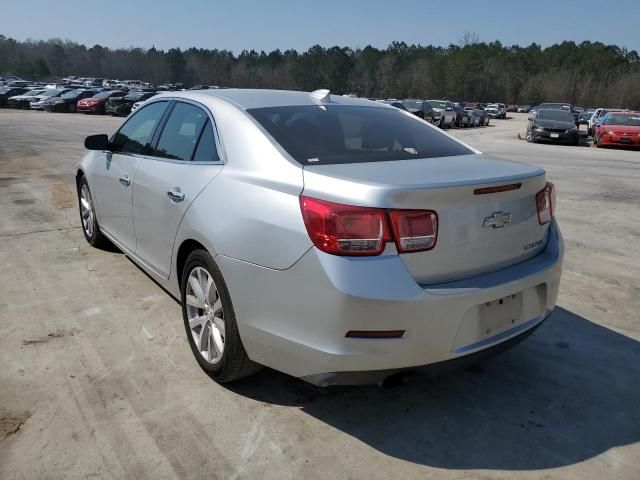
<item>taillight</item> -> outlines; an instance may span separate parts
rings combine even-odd
[[[373,208],[345,205],[307,197],[301,196],[300,201],[303,218],[310,237],[315,246],[324,252],[339,255],[379,255],[384,250],[386,242],[390,239],[389,230],[385,211]]]
[[[432,249],[435,245],[437,236],[438,222],[437,215],[435,211],[412,210],[391,210],[389,213],[396,243],[399,253],[423,251]]]
[[[389,210],[340,204],[319,199],[301,196],[300,202],[303,219],[309,235],[314,245],[324,252],[337,255],[379,255],[384,251],[386,243],[394,239],[399,253],[429,250],[435,246],[437,237],[437,215],[434,211],[418,210]]]
[[[554,216],[556,198],[555,187],[551,182],[547,182],[546,187],[536,194],[536,203],[538,219],[540,225],[543,225],[549,222]]]

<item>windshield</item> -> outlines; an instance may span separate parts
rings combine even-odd
[[[608,114],[604,120],[604,123],[608,125],[633,126],[640,126],[640,113],[636,114]]]
[[[557,110],[547,109],[545,110],[539,110],[537,116],[538,119],[545,120],[553,120],[558,121],[569,122],[574,123],[574,117],[565,110]]]
[[[52,97],[60,95],[62,92],[62,90],[48,90],[41,94],[45,97]]]
[[[93,96],[92,98],[102,100],[107,99],[115,93],[116,92],[103,92]]]
[[[446,107],[446,102],[442,101],[436,101],[430,100],[426,102],[433,108],[445,109]]]
[[[326,106],[292,106],[257,108],[247,110],[267,131],[295,160],[304,165],[389,161],[473,154],[471,150],[432,127],[395,109],[375,107],[347,106]]]

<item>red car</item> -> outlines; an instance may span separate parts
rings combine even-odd
[[[596,125],[594,136],[594,144],[598,147],[614,145],[621,146],[640,147],[640,112],[626,112],[611,112],[607,113],[603,120]]]
[[[94,113],[105,114],[105,106],[108,100],[113,97],[120,97],[125,96],[128,92],[117,90],[106,91],[89,98],[83,99],[77,102],[77,112],[90,113]]]

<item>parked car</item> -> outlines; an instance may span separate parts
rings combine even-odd
[[[434,123],[443,128],[451,127],[455,124],[456,114],[454,110],[454,107],[452,102],[445,100],[427,100],[426,102],[431,106],[434,111]]]
[[[594,109],[589,109],[587,110],[583,110],[579,115],[578,120],[580,125],[588,125],[589,121],[590,117],[591,118],[595,111]]]
[[[518,106],[517,111],[519,113],[528,113],[531,107],[528,105],[520,105],[522,106]]]
[[[45,103],[50,99],[59,98],[64,94],[73,90],[68,88],[62,88],[58,89],[48,88],[44,92],[37,96],[29,103],[30,109],[35,110],[43,110]]]
[[[111,90],[98,93],[91,97],[83,99],[77,102],[77,112],[104,114],[106,104],[110,98],[124,97],[128,92],[117,90]]]
[[[412,99],[402,100],[401,102],[405,109],[411,113],[431,123],[436,123],[435,118],[436,114],[430,103],[422,100]]]
[[[125,116],[129,114],[133,105],[137,102],[146,100],[156,95],[157,92],[133,91],[124,96],[112,97],[107,101],[105,108],[105,113],[117,116]]]
[[[474,122],[471,113],[465,109],[464,105],[458,103],[454,103],[454,111],[456,115],[454,122],[455,127],[467,127],[478,126],[476,123],[474,126]]]
[[[42,109],[52,112],[77,112],[77,103],[80,99],[91,97],[98,93],[96,90],[76,89],[78,90],[72,90],[65,93],[58,97],[54,97],[47,99],[42,102]]]
[[[529,117],[529,122],[527,130],[526,139],[529,143],[534,143],[541,140],[546,141],[562,142],[574,145],[579,145],[579,133],[578,128],[575,124],[574,117],[569,111],[562,109],[538,109],[533,115]]]
[[[471,122],[472,126],[476,127],[481,126],[489,126],[489,117],[483,109],[472,107],[465,107],[465,109],[471,117]]]
[[[267,90],[230,89],[159,94],[133,113],[113,136],[93,135],[84,140],[89,151],[77,165],[76,174],[82,231],[89,244],[96,246],[111,241],[181,303],[186,335],[196,361],[214,380],[227,383],[255,372],[261,364],[320,385],[356,382],[363,371],[372,383],[402,369],[483,354],[512,345],[536,329],[553,311],[558,293],[564,247],[555,218],[555,190],[539,167],[492,158],[446,135],[433,126],[388,106],[318,91],[310,93]]]
[[[596,147],[615,146],[640,147],[640,112],[618,111],[613,111],[606,114],[596,126],[596,130],[594,136],[594,143]]]
[[[36,89],[30,90],[25,93],[8,98],[7,102],[9,107],[23,109],[30,109],[30,102],[47,90],[43,88],[38,88]]]
[[[597,108],[591,117],[588,122],[588,135],[593,137],[597,123],[602,118],[610,111],[605,108]]]
[[[554,109],[569,111],[574,118],[574,125],[579,126],[579,122],[578,113],[571,104],[567,103],[543,103],[536,106],[533,110],[536,111],[544,109]]]
[[[191,90],[201,90],[213,89],[217,89],[222,88],[216,85],[196,85],[188,89]]]
[[[506,118],[507,108],[505,104],[503,103],[497,103],[496,105],[498,106],[499,114],[497,118],[505,119]]]
[[[490,117],[493,118],[500,118],[501,116],[501,112],[499,106],[496,104],[488,104],[485,109],[486,114]]]
[[[24,87],[15,87],[5,86],[0,88],[0,107],[4,107],[8,106],[8,98],[13,97],[27,93],[29,90]]]

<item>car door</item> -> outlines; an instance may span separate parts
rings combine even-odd
[[[136,249],[136,242],[132,212],[132,185],[141,161],[148,152],[155,131],[160,122],[169,102],[163,101],[149,104],[132,115],[111,139],[111,151],[107,151],[98,153],[94,178],[94,188],[97,199],[99,221],[101,229],[113,237],[127,249],[134,253]]]
[[[174,240],[180,223],[186,211],[197,196],[214,177],[222,170],[223,165],[220,154],[221,150],[213,118],[205,107],[195,103],[186,101],[176,101],[172,106],[160,133],[156,135],[153,158],[145,158],[140,165],[134,182],[133,197],[133,213],[137,243],[137,255],[145,264],[159,275],[165,278],[169,277]]]

